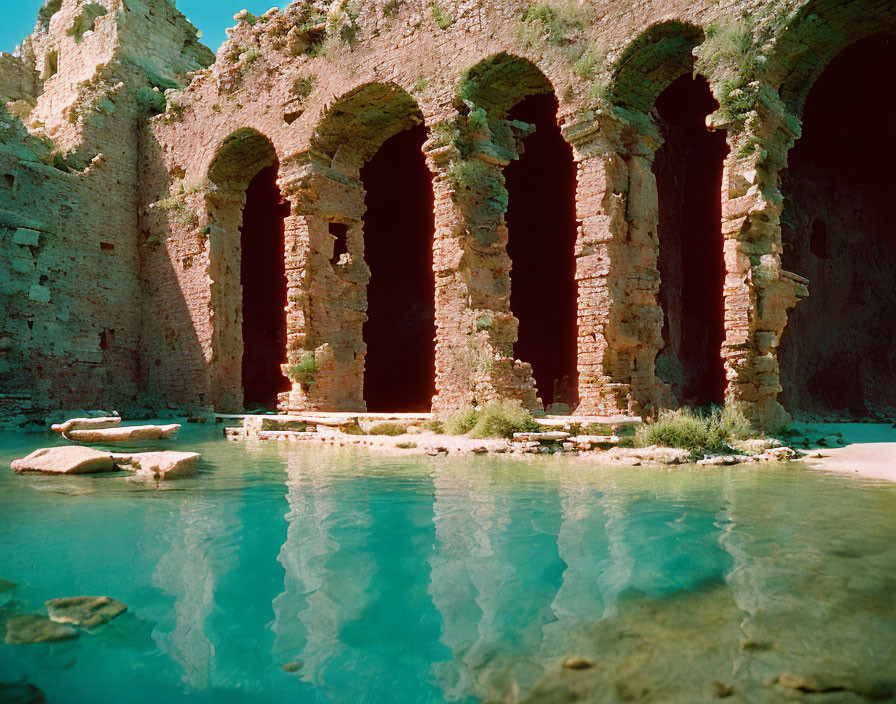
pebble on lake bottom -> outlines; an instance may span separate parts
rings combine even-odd
[[[297,660],[284,664],[282,667],[283,670],[288,673],[296,673],[302,668],[303,664],[302,660]]]
[[[562,666],[567,669],[578,670],[588,669],[594,666],[594,661],[578,656],[570,656],[565,659]]]
[[[45,704],[47,698],[42,691],[33,684],[21,683],[0,683],[0,702],[7,704]]]

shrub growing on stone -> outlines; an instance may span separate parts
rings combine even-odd
[[[396,436],[404,434],[407,432],[406,426],[393,422],[382,422],[371,427],[368,432],[369,435],[373,435]]]
[[[447,420],[445,428],[450,435],[462,435],[471,431],[476,424],[478,417],[478,412],[472,408],[454,412]]]
[[[519,401],[505,400],[488,402],[478,414],[475,425],[470,432],[470,436],[474,438],[511,438],[515,432],[536,432],[541,428],[529,412],[522,405]]]
[[[655,422],[641,426],[635,434],[635,444],[639,446],[656,445],[688,449],[696,456],[708,453],[715,453],[731,451],[730,442],[750,438],[750,423],[739,409],[733,406],[722,408],[716,407],[704,412],[688,409],[681,409],[673,411],[663,411]]]

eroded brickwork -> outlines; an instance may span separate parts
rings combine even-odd
[[[592,0],[470,2],[403,0],[297,2],[257,18],[243,11],[212,64],[187,23],[167,1],[51,0],[17,56],[0,56],[0,90],[8,101],[1,158],[15,180],[0,184],[6,299],[0,314],[3,389],[25,405],[96,404],[113,393],[125,399],[144,389],[173,404],[200,404],[237,411],[243,402],[239,367],[242,354],[239,236],[246,185],[260,169],[278,162],[280,190],[292,209],[286,221],[287,341],[281,362],[293,386],[280,402],[288,410],[362,410],[368,268],[364,260],[364,189],[359,170],[389,137],[422,121],[430,133],[423,151],[433,177],[436,383],[435,410],[442,413],[499,397],[518,398],[531,409],[540,404],[530,366],[513,355],[518,323],[511,309],[504,167],[519,156],[531,127],[506,119],[509,108],[530,94],[554,92],[559,104],[557,118],[577,163],[578,412],[647,412],[676,403],[654,363],[663,343],[657,260],[657,191],[651,163],[662,140],[652,105],[676,77],[694,72],[706,77],[720,106],[709,122],[728,136],[720,229],[726,262],[724,356],[728,401],[743,402],[758,425],[771,426],[784,420],[776,352],[789,310],[807,291],[807,281],[782,269],[779,174],[800,131],[801,106],[812,83],[837,53],[862,37],[895,29],[896,5],[892,0],[732,0],[726,3]],[[334,226],[347,227],[347,252],[334,258]]]

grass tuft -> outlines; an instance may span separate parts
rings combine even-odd
[[[368,432],[369,435],[398,436],[407,433],[407,426],[393,422],[382,422],[371,427]]]
[[[750,438],[751,428],[749,421],[739,409],[733,406],[727,406],[723,408],[715,407],[703,411],[688,409],[662,412],[657,421],[640,426],[635,436],[635,444],[639,446],[657,445],[690,450],[695,456],[711,453],[731,452],[730,442]]]

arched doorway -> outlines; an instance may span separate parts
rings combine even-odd
[[[433,203],[431,175],[421,150],[427,137],[426,126],[420,124],[389,137],[360,172],[365,189],[364,256],[371,271],[367,292],[368,318],[363,327],[367,353],[365,362],[364,397],[369,411],[429,411],[434,390],[434,278],[432,269]]]
[[[574,251],[577,231],[575,202],[576,174],[571,148],[561,134],[557,120],[557,101],[553,92],[527,96],[509,111],[508,118],[534,125],[536,130],[524,141],[524,150],[519,160],[511,162],[505,169],[508,204],[506,219],[509,235],[507,248],[511,261],[511,308],[519,322],[519,337],[514,349],[516,356],[530,363],[540,396],[548,409],[551,404],[563,404],[573,410],[577,402],[576,369],[577,337],[577,313]]]
[[[656,151],[653,169],[657,181],[658,211],[657,235],[659,244],[658,267],[660,274],[659,302],[663,310],[663,348],[657,358],[657,375],[672,386],[672,391],[681,403],[694,406],[723,403],[726,383],[721,348],[725,337],[723,296],[725,275],[721,229],[721,192],[723,163],[727,150],[724,132],[709,132],[704,119],[718,107],[706,79],[684,75],[673,81],[657,98],[654,104],[664,144]]]
[[[862,121],[868,116],[886,118],[896,114],[896,87],[888,71],[896,66],[896,38],[890,35],[867,38],[846,48],[830,62],[809,91],[802,114],[802,134],[789,153],[787,170],[782,174],[781,187],[786,202],[782,216],[783,267],[808,278],[810,295],[792,310],[782,336],[778,356],[783,390],[781,400],[786,409],[837,417],[859,417],[891,412],[896,404],[896,321],[896,236],[893,224],[896,220],[896,177],[891,169],[896,157],[896,144]]]
[[[315,188],[337,192],[339,196],[320,198],[307,215],[310,230],[317,234],[309,256],[311,277],[302,347],[289,354],[314,359],[314,382],[302,390],[315,403],[341,410],[364,408],[370,411],[429,411],[435,386],[433,235],[433,197],[430,174],[422,149],[427,133],[420,110],[408,93],[394,83],[364,83],[340,98],[327,111],[314,134],[312,158]]]
[[[209,169],[206,201],[208,214],[209,272],[212,280],[210,305],[213,312],[212,357],[215,366],[214,383],[218,410],[234,411],[249,407],[277,408],[277,394],[287,390],[289,385],[280,368],[286,357],[286,285],[284,255],[284,219],[289,213],[289,206],[283,203],[277,183],[278,162],[273,145],[263,134],[249,128],[236,131],[224,140]]]
[[[277,183],[277,163],[262,169],[250,182],[247,188],[241,228],[241,254],[240,281],[242,289],[242,337],[243,341],[242,380],[245,408],[259,405],[273,410],[277,404],[277,394],[288,390],[288,383],[281,370],[286,343],[286,285],[284,251],[284,219],[289,213],[289,204],[283,202]]]

